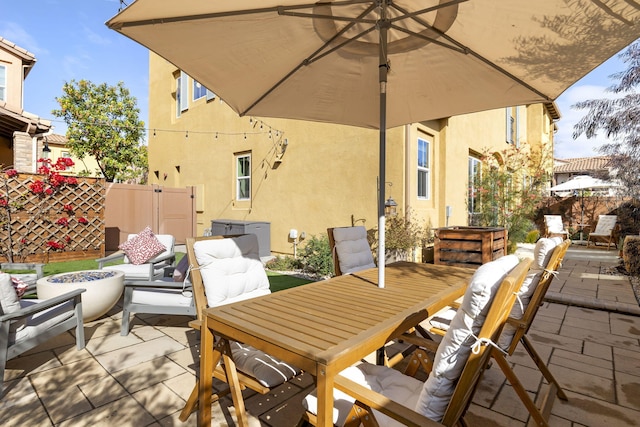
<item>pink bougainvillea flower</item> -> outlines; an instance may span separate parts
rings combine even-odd
[[[47,188],[44,192],[45,192],[45,194],[49,195],[53,194],[53,190],[51,188]]]
[[[5,198],[1,197],[3,198],[0,198],[0,207],[6,207],[8,206],[8,202]]]
[[[84,225],[88,224],[88,220],[87,219],[83,217],[80,217],[76,220],[81,224],[86,224]]]
[[[8,178],[14,177],[18,175],[18,171],[15,169],[10,169],[4,172]]]
[[[59,250],[64,249],[65,245],[61,243],[53,241],[49,241],[45,244],[47,244],[47,246],[55,250]]]
[[[44,192],[44,185],[42,181],[41,180],[37,180],[29,184],[29,188],[32,193],[36,194],[40,194]]]
[[[66,243],[70,243],[71,241],[71,237],[69,236],[65,236],[65,241]]]
[[[69,185],[77,185],[78,183],[77,179],[74,177],[67,177],[66,180],[66,184]]]
[[[60,218],[56,221],[56,224],[61,225],[67,227],[69,224],[68,219],[64,217]]]
[[[70,204],[66,204],[63,206],[63,210],[65,211],[72,212],[74,209],[72,205]]]

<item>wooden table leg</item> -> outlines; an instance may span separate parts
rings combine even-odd
[[[214,335],[212,330],[208,326],[208,318],[205,314],[201,330],[201,344],[200,367],[199,393],[198,400],[198,411],[197,422],[200,427],[210,427],[211,423],[211,417],[212,383],[214,364]]]
[[[326,366],[318,366],[318,373],[316,377],[317,397],[317,427],[333,426],[333,376],[328,373]]]
[[[222,350],[224,367],[227,379],[227,384],[229,385],[234,406],[238,425],[241,427],[249,427],[246,411],[242,394],[242,388],[240,385],[235,363],[233,360],[231,350],[228,342],[226,339],[222,339],[224,347]]]

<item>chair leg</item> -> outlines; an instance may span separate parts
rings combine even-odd
[[[548,424],[538,408],[533,401],[532,401],[524,387],[511,368],[502,353],[495,351],[492,355],[500,367],[504,374],[516,393],[527,409],[531,416],[535,421],[536,425],[543,427],[548,427]]]
[[[81,350],[85,348],[86,343],[85,339],[84,330],[81,295],[79,295],[75,298],[74,303],[75,315],[77,323],[76,326],[76,346],[77,350]]]
[[[554,385],[557,391],[556,396],[562,400],[567,401],[568,399],[562,388],[541,358],[535,350],[532,344],[526,336],[527,335],[523,335],[521,339],[523,346],[545,378],[550,384]]]
[[[123,302],[123,308],[121,326],[121,331],[120,336],[127,336],[129,332],[130,328],[130,309],[129,309],[132,299],[133,287],[125,286]]]

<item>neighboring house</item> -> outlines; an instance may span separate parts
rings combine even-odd
[[[64,135],[56,134],[52,134],[44,137],[46,147],[50,150],[48,157],[54,161],[61,157],[69,157],[75,162],[74,166],[68,168],[62,173],[69,175],[83,175],[91,177],[103,177],[97,162],[93,156],[87,156],[83,159],[79,159],[73,157],[66,146],[67,139]]]
[[[197,193],[198,235],[211,228],[211,221],[223,219],[270,223],[271,249],[274,253],[294,253],[290,230],[297,230],[299,236],[325,235],[327,227],[361,225],[369,229],[377,228],[377,203],[379,134],[377,130],[313,122],[272,118],[240,117],[215,95],[164,59],[150,52],[149,129],[149,183],[170,187],[196,186]],[[429,223],[434,227],[468,224],[472,201],[468,201],[470,175],[479,168],[484,150],[499,151],[513,145],[547,153],[548,162],[544,167],[551,177],[554,125],[559,115],[553,103],[499,109],[390,128],[387,133],[386,172],[385,193],[396,201],[401,214],[408,211],[423,224]],[[514,170],[514,176],[523,172]]]
[[[25,80],[29,73],[36,63],[36,59],[33,54],[5,39],[0,36],[0,166],[5,167],[12,166],[19,171],[33,173],[37,171],[38,164],[37,160],[47,156],[55,161],[58,157],[71,156],[65,147],[66,139],[63,135],[53,134],[53,127],[50,121],[42,119],[36,115],[23,110],[23,97]],[[96,176],[97,162],[92,158],[80,160],[73,158],[76,165],[64,173],[75,174],[87,169],[91,176]],[[46,155],[45,145],[51,151]]]
[[[596,156],[594,157],[587,157],[563,159],[554,159],[554,167],[553,171],[554,181],[553,185],[557,185],[567,181],[574,176],[583,175],[589,175],[596,178],[607,179],[611,176],[610,162],[611,158],[608,156]]]
[[[42,156],[43,141],[42,136],[51,132],[51,123],[23,110],[23,96],[25,79],[37,61],[33,54],[5,39],[0,36],[0,166],[12,166],[22,172],[35,172],[37,167],[37,159]]]

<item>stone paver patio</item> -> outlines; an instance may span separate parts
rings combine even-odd
[[[116,306],[107,316],[85,325],[87,348],[77,352],[71,332],[64,334],[9,362],[7,366],[4,395],[0,400],[0,426],[195,426],[195,413],[184,424],[178,420],[178,415],[194,384],[199,354],[198,334],[187,326],[187,317],[144,315],[134,317],[131,333],[126,337],[120,337],[121,306]],[[569,402],[555,400],[550,421],[550,426],[640,426],[640,311],[628,277],[610,274],[609,268],[618,264],[617,252],[574,246],[567,253],[564,264],[548,293],[549,299],[540,310],[529,335],[535,346],[567,393]],[[486,372],[467,417],[470,426],[524,426],[528,420],[528,413],[496,365]],[[313,384],[310,375],[302,376],[264,396],[245,390],[246,404],[252,426],[292,426],[297,423],[301,410],[300,401]],[[547,386],[524,350],[519,349],[510,360],[516,373],[533,397]],[[213,405],[213,426],[234,425],[234,411],[230,399],[226,397]]]

